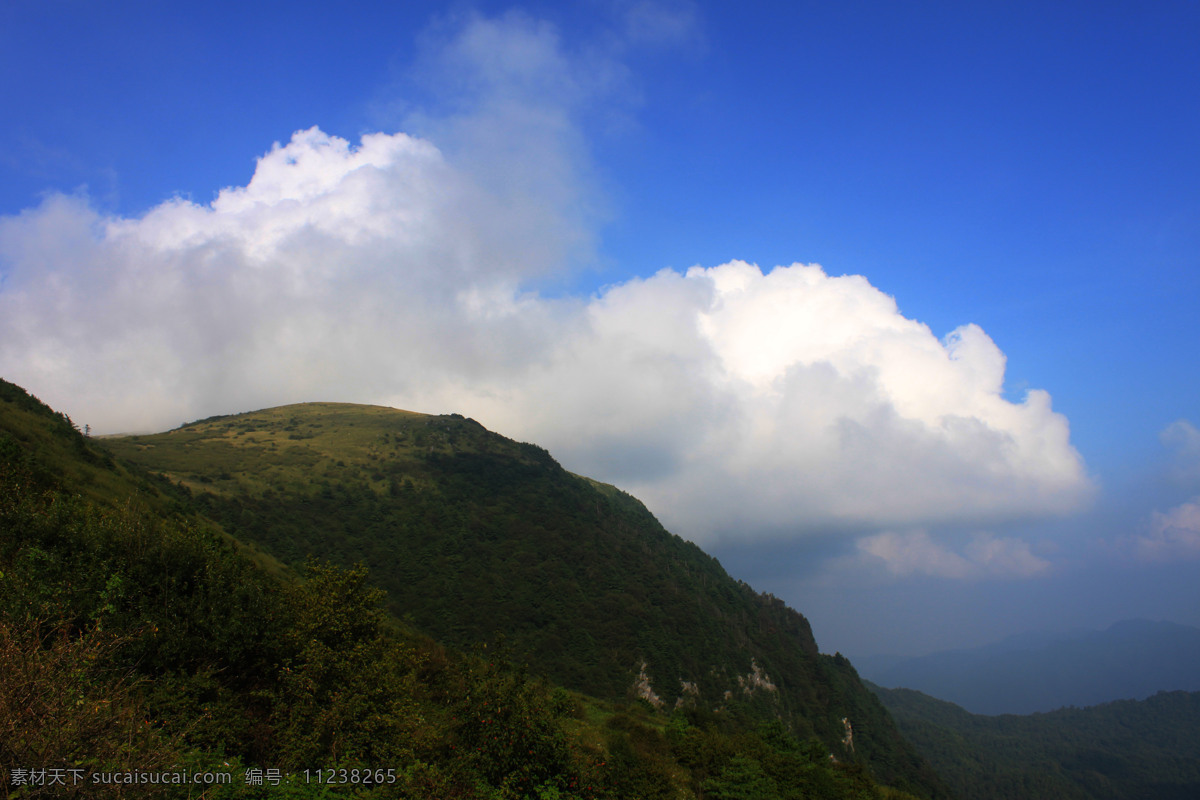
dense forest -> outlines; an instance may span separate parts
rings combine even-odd
[[[1124,700],[1083,708],[1069,707],[1041,714],[988,716],[971,714],[958,706],[912,690],[873,688],[892,712],[905,736],[928,758],[958,796],[966,800],[1023,800],[1027,798],[1062,798],[1066,800],[1189,800],[1200,796],[1200,692],[1161,692],[1143,701]]]
[[[369,560],[369,539],[351,553],[265,552],[240,540],[231,502],[141,470],[14,385],[0,382],[0,781],[6,797],[79,797],[818,798],[940,797],[948,795],[926,764],[902,744],[886,713],[857,694],[861,686],[848,663],[801,649],[793,658],[824,666],[793,674],[765,650],[759,671],[825,711],[809,720],[804,703],[733,691],[721,702],[654,703],[646,694],[594,696],[552,684],[532,659],[513,604],[482,628],[465,630],[448,645],[420,631],[426,609],[407,611],[374,567],[333,562]],[[366,475],[376,497],[435,491],[432,475],[454,457],[425,444],[429,473]],[[736,624],[801,626],[800,616],[731,582],[722,592],[743,598]],[[867,722],[835,750],[821,735],[825,715],[846,709]],[[470,532],[474,523],[422,501],[420,513],[445,515],[437,531]],[[528,470],[554,469],[544,450],[513,444]],[[605,489],[613,507],[597,513],[641,515],[640,504]],[[296,491],[265,466],[260,495]],[[210,773],[233,776],[224,784],[149,782]],[[331,484],[348,509],[370,506]],[[312,518],[325,524],[340,517],[316,503]],[[362,536],[349,526],[325,529],[330,538]],[[455,539],[439,554],[450,561],[463,546]],[[869,759],[851,745],[863,735]]]

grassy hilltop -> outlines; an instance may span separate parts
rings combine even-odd
[[[530,669],[570,688],[613,699],[636,698],[639,679],[651,704],[699,703],[713,709],[733,697],[824,741],[840,758],[852,758],[842,743],[845,717],[855,726],[855,754],[871,758],[898,743],[885,716],[844,659],[820,656],[807,620],[778,601],[730,578],[713,557],[663,529],[641,503],[617,489],[568,473],[542,448],[510,441],[460,416],[428,416],[378,407],[320,403],[289,406],[198,422],[167,433],[110,441],[114,452],[189,488],[203,509],[227,528],[287,563],[300,564],[310,553],[346,566],[364,562],[396,612],[443,642],[462,647],[502,637]]]

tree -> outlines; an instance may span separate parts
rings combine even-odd
[[[718,777],[704,782],[706,796],[715,800],[782,800],[777,783],[764,772],[757,760],[741,756],[734,756],[721,771]]]
[[[135,764],[139,769],[152,770],[181,762],[180,741],[163,733],[148,720],[138,689],[139,680],[130,672],[112,668],[112,655],[123,643],[122,639],[94,630],[73,637],[65,627],[44,631],[36,621],[14,622],[0,617],[0,769],[10,786],[19,780],[20,771],[33,769],[60,770],[61,784],[20,785],[21,797],[92,797],[95,790],[86,780],[86,773],[106,770],[124,770]]]
[[[309,562],[304,583],[293,589],[292,604],[296,620],[286,637],[292,653],[282,666],[281,693],[275,715],[282,765],[300,769],[323,764],[358,762],[369,766],[411,763],[428,733],[414,695],[416,658],[412,650],[394,639],[384,627],[383,592],[367,584],[367,571],[362,565],[346,571],[324,563]]]

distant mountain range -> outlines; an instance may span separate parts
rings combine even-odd
[[[1048,798],[1055,800],[1194,800],[1200,796],[1200,692],[1162,692],[1144,700],[1125,700],[1084,708],[1067,708],[1040,714],[988,716],[971,714],[955,705],[909,689],[888,690],[872,686],[899,724],[901,731],[929,760],[961,800],[1022,800]]]
[[[1069,706],[1083,707],[1124,699],[1143,699],[1161,691],[1200,691],[1200,628],[1160,621],[1130,620],[1117,623],[1102,631],[1074,631],[1066,633],[1031,632],[978,648],[948,651],[915,658],[865,657],[854,659],[860,675],[880,686],[913,689],[958,705],[976,714],[1025,714],[1050,711]]]

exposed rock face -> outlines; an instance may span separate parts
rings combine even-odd
[[[677,709],[687,705],[694,706],[696,701],[700,695],[700,691],[697,683],[687,681],[680,679],[681,695],[676,699],[675,708]]]
[[[740,688],[748,695],[752,695],[755,691],[760,689],[770,692],[777,692],[778,688],[770,679],[769,675],[765,673],[752,657],[751,664],[752,670],[744,676],[738,676],[738,683]]]
[[[656,709],[663,707],[664,703],[660,696],[654,692],[648,675],[646,671],[648,665],[644,660],[641,664],[639,673],[635,680],[632,688],[636,696],[647,701]]]

